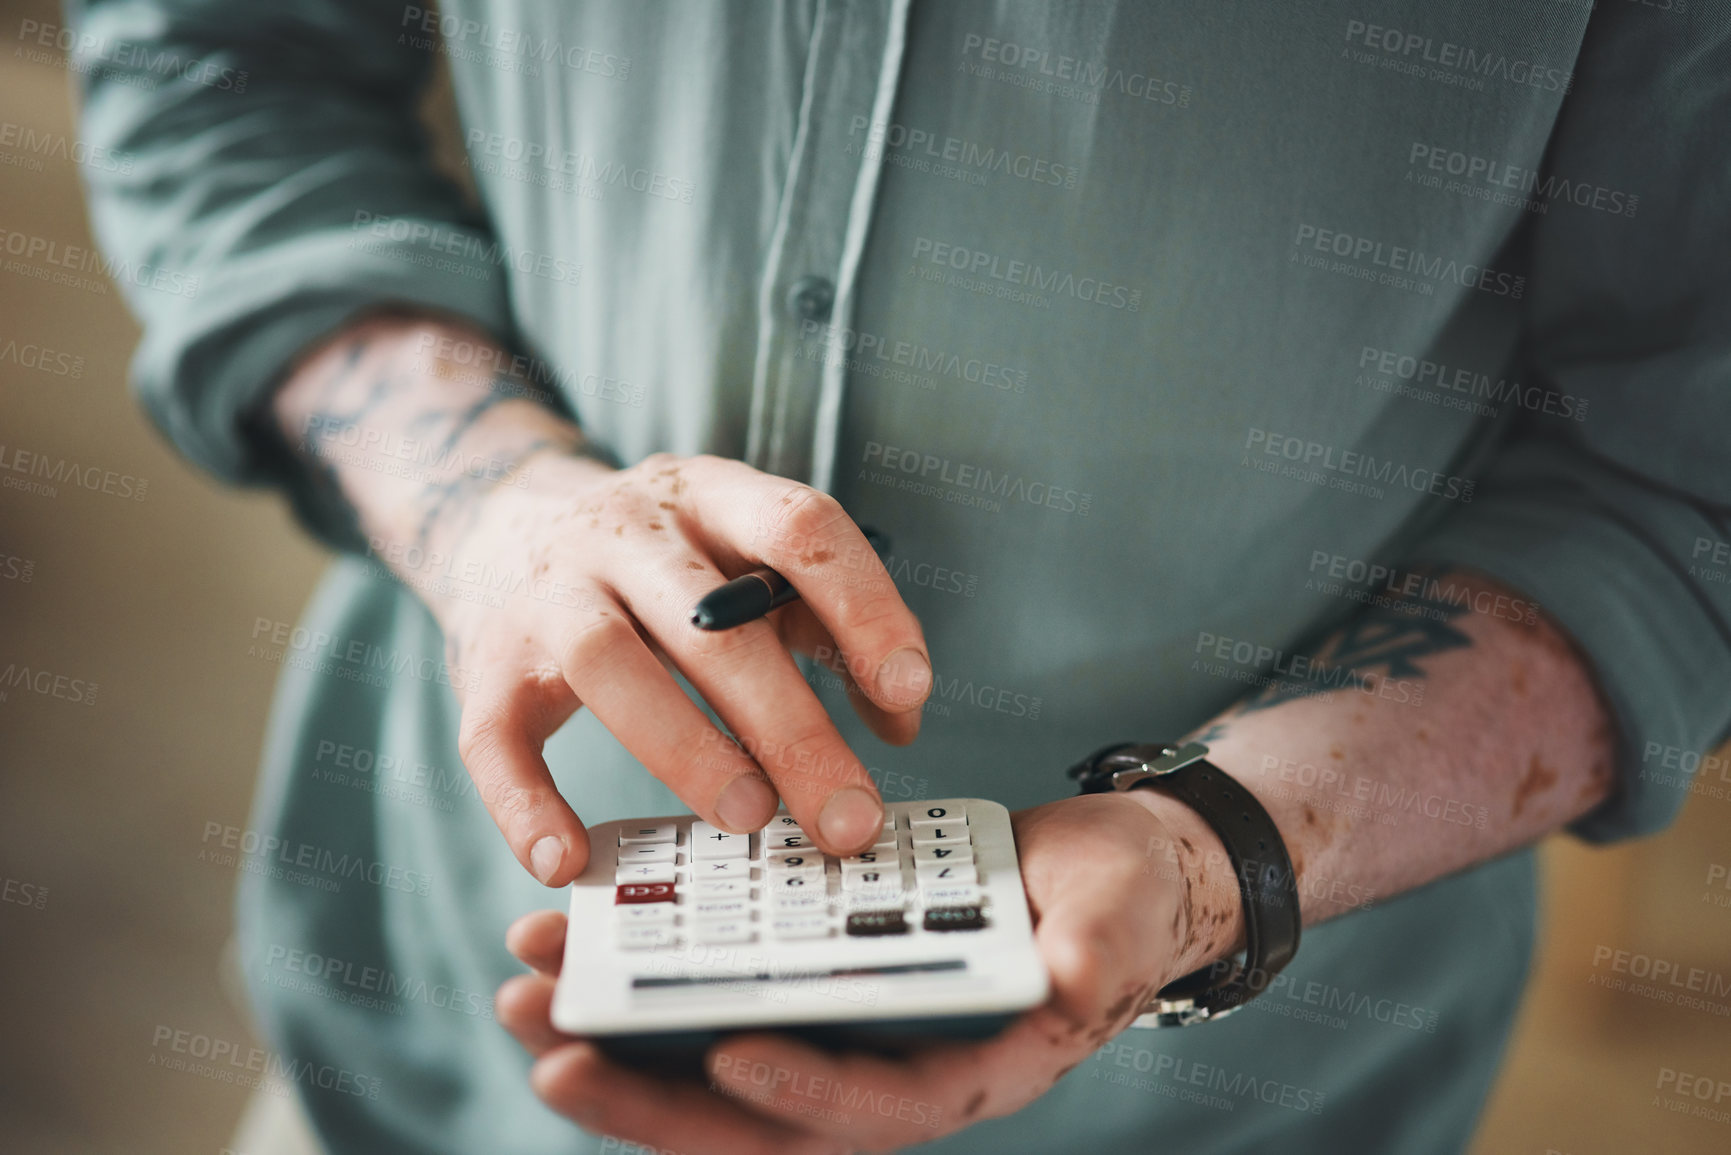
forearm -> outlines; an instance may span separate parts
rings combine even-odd
[[[1528,844],[1592,809],[1611,789],[1614,746],[1611,722],[1584,663],[1563,635],[1540,614],[1523,615],[1507,591],[1477,576],[1457,572],[1438,576],[1432,599],[1406,599],[1396,608],[1367,608],[1311,655],[1284,660],[1275,681],[1200,731],[1214,762],[1253,792],[1277,822],[1293,863],[1306,924],[1373,904]],[[1177,847],[1155,848],[1193,883],[1181,974],[1242,947],[1241,903],[1236,879],[1217,838],[1192,812],[1152,790],[1132,792],[1172,827]],[[1463,593],[1487,613],[1458,605]]]
[[[289,447],[320,484],[338,490],[379,558],[409,580],[427,576],[428,558],[451,557],[459,545],[476,498],[493,486],[525,483],[535,455],[580,449],[584,440],[576,426],[536,397],[525,381],[476,368],[479,352],[493,353],[497,347],[484,334],[454,322],[412,316],[383,314],[361,319],[302,357],[273,396],[269,417]]]

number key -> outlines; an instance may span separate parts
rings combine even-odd
[[[916,875],[919,885],[923,888],[936,885],[970,884],[977,882],[977,870],[972,862],[954,864],[934,863],[924,863],[916,865]]]
[[[912,844],[916,850],[923,847],[942,845],[969,845],[969,832],[967,827],[949,824],[939,826],[917,827],[912,831]]]
[[[803,832],[776,832],[766,831],[762,837],[766,849],[770,852],[785,850],[814,850],[814,842]]]

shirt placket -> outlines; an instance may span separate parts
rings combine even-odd
[[[746,461],[757,468],[829,489],[846,377],[842,338],[853,314],[854,290],[880,171],[867,126],[888,124],[901,64],[908,0],[819,0],[795,139],[759,295],[760,323]]]

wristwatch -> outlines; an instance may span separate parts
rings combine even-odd
[[[1133,1026],[1183,1026],[1217,1019],[1236,1010],[1265,989],[1294,956],[1300,940],[1301,918],[1295,873],[1283,841],[1272,818],[1249,790],[1207,760],[1208,747],[1196,741],[1181,745],[1121,743],[1105,747],[1069,769],[1068,775],[1079,780],[1081,794],[1147,788],[1159,790],[1194,809],[1220,837],[1238,878],[1242,898],[1246,946],[1243,960],[1211,964],[1163,986]]]

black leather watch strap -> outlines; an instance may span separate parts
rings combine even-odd
[[[1283,840],[1271,816],[1248,789],[1205,759],[1207,748],[1195,742],[1181,746],[1125,743],[1104,748],[1069,770],[1085,793],[1142,788],[1158,789],[1195,810],[1219,836],[1237,876],[1243,905],[1246,946],[1244,962],[1216,963],[1173,981],[1159,991],[1148,1011],[1161,1026],[1186,1025],[1227,1015],[1261,992],[1297,952],[1302,922],[1295,874]]]

